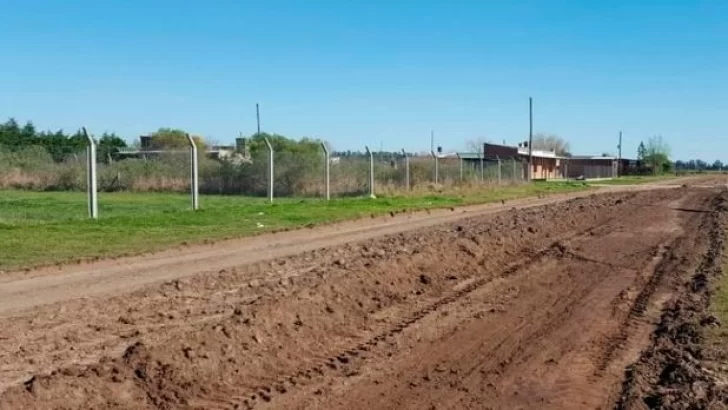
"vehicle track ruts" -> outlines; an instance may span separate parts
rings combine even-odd
[[[37,308],[31,314],[0,320],[7,343],[0,347],[0,382],[9,387],[0,395],[0,408],[237,408],[384,408],[565,408],[580,408],[603,404],[618,385],[636,342],[635,331],[651,328],[648,321],[623,318],[653,315],[658,300],[671,292],[675,274],[654,259],[671,260],[675,254],[681,267],[692,263],[681,258],[698,245],[675,238],[694,236],[706,214],[680,211],[674,208],[698,209],[711,190],[674,189],[661,191],[599,195],[528,210],[511,211],[346,245],[174,281],[119,296],[74,301]]]

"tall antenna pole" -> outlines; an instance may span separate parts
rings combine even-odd
[[[261,132],[260,127],[260,120],[259,105],[260,104],[256,103],[256,108],[257,126],[257,134],[255,135],[260,135]]]
[[[528,181],[532,181],[533,157],[532,151],[533,131],[533,99],[529,96],[529,142],[528,146],[529,150],[528,149],[529,157],[529,168],[527,173]]]
[[[431,152],[434,152],[435,148],[434,137],[434,130],[432,130],[431,133]]]
[[[621,176],[622,172],[622,168],[621,170],[622,164],[622,131],[620,131],[619,134],[618,155],[618,159],[617,172],[618,170],[617,177]]]

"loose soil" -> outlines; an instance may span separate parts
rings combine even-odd
[[[673,330],[694,319],[684,312],[703,311],[705,302],[700,289],[701,275],[713,275],[721,244],[726,195],[718,188],[680,188],[591,195],[562,202],[477,216],[327,247],[198,274],[183,275],[125,293],[108,293],[18,305],[0,317],[0,409],[92,409],[115,408],[150,409],[309,409],[531,409],[637,408],[665,391],[690,392],[682,377],[662,382],[663,367],[671,367],[668,339],[684,355]],[[722,397],[714,382],[705,381],[706,401]],[[662,394],[662,404],[686,399]]]

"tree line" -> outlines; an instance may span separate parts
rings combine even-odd
[[[83,153],[86,147],[86,141],[80,129],[74,133],[66,133],[62,130],[54,131],[38,131],[31,121],[21,125],[13,118],[0,125],[0,147],[15,152],[32,147],[43,147],[55,162],[61,162],[70,156]],[[724,164],[719,160],[709,163],[701,159],[670,161],[670,147],[661,136],[654,136],[640,143],[637,149],[637,159],[644,165],[658,172],[669,172],[672,167],[681,170],[723,170]],[[259,133],[248,137],[248,154],[258,154],[267,150],[264,141],[267,137],[277,152],[288,152],[306,157],[319,155],[321,140],[305,137],[299,140],[294,140],[278,134]],[[187,143],[185,131],[172,128],[161,128],[150,134],[152,141],[152,148],[160,149],[185,147]],[[104,132],[97,142],[97,156],[103,163],[115,156],[119,149],[127,147],[127,142],[116,134]],[[540,133],[533,136],[534,149],[554,150],[558,155],[571,156],[568,140],[556,135]],[[364,152],[352,151],[338,151],[331,154],[345,158],[363,156]],[[398,152],[373,152],[375,159],[386,159],[399,154]],[[482,150],[482,140],[468,142],[468,148],[475,150]],[[198,145],[204,149],[206,142],[202,136],[194,136]]]
[[[679,160],[675,161],[675,168],[678,170],[693,170],[698,171],[705,170],[718,171],[722,171],[727,167],[721,160],[717,160],[712,163],[707,162],[699,159],[686,160],[688,161]]]
[[[0,125],[0,147],[15,152],[32,147],[43,147],[55,162],[61,162],[70,156],[84,152],[87,145],[86,139],[80,129],[72,134],[68,134],[61,130],[55,131],[38,131],[32,123],[28,122],[22,126],[18,124],[16,120],[12,118]],[[98,141],[97,156],[101,159],[107,158],[119,149],[127,146],[126,141],[113,133],[104,133]]]

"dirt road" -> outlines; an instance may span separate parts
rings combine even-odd
[[[280,236],[280,244],[263,248],[266,257],[215,262],[216,258],[172,261],[174,251],[141,269],[109,262],[97,266],[112,272],[113,281],[97,288],[94,270],[79,275],[93,280],[57,284],[48,271],[7,278],[0,285],[4,318],[0,318],[0,408],[123,408],[156,409],[190,408],[441,409],[564,409],[611,408],[623,397],[625,369],[647,348],[663,307],[679,295],[683,284],[693,276],[707,252],[721,246],[722,236],[700,234],[717,228],[716,212],[722,212],[727,200],[713,181],[700,181],[704,188],[682,188],[589,195],[560,203],[547,199],[531,201],[525,209],[494,212],[498,208],[481,208],[465,219],[448,211],[411,219],[416,229],[410,230],[396,217],[386,227],[355,229],[356,224],[321,229],[342,229],[342,235],[357,242],[335,245],[343,238],[313,239],[306,245],[284,242],[296,236]],[[112,294],[109,288],[125,277],[135,284]],[[22,292],[34,296],[22,303]],[[149,274],[154,280],[133,279]],[[73,290],[88,297],[73,298]]]
[[[144,256],[101,261],[88,264],[53,267],[27,272],[3,273],[0,277],[0,317],[43,304],[55,303],[81,297],[91,297],[134,290],[151,284],[198,274],[214,273],[239,266],[286,256],[347,242],[359,241],[454,221],[467,216],[487,215],[507,209],[548,205],[564,199],[588,196],[593,192],[580,192],[539,198],[529,198],[501,203],[400,214],[366,220],[351,221],[322,227],[222,242],[200,246],[189,246]],[[605,187],[611,191],[642,190],[648,187]],[[650,189],[673,188],[668,185],[656,185]]]

